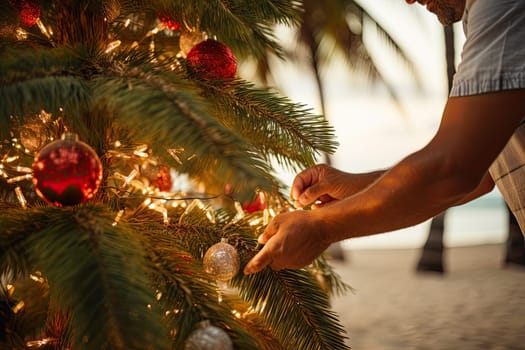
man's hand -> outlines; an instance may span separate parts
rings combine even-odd
[[[309,264],[323,252],[331,243],[322,232],[323,224],[319,217],[312,211],[308,211],[298,210],[277,215],[267,227],[259,239],[259,243],[265,244],[261,251],[248,263],[244,269],[244,274],[252,274],[260,271],[269,265],[272,269],[277,270],[288,268],[301,268]]]
[[[291,196],[296,206],[300,208],[313,203],[312,208],[318,208],[336,201],[343,199],[356,193],[362,190],[382,174],[382,171],[372,173],[360,174],[347,173],[336,169],[324,164],[320,164],[303,171],[296,176],[292,185]]]

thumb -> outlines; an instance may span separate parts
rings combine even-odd
[[[301,206],[305,206],[315,201],[320,197],[326,193],[325,187],[322,182],[313,185],[309,187],[301,194],[297,200],[297,201],[300,205]]]

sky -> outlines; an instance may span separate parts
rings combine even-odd
[[[353,172],[362,172],[390,167],[409,154],[424,146],[436,132],[447,95],[447,89],[443,29],[433,14],[427,12],[421,5],[408,6],[403,0],[379,0],[367,1],[361,0],[361,4],[375,17],[398,42],[416,64],[416,69],[422,79],[422,85],[418,86],[402,64],[373,32],[365,37],[367,45],[382,73],[395,88],[400,97],[403,113],[388,95],[384,87],[367,83],[363,77],[349,71],[341,60],[336,59],[323,73],[327,89],[326,99],[327,109],[325,114],[335,129],[339,147],[333,158],[333,165],[341,170]],[[506,237],[506,212],[498,192],[494,191],[488,195],[488,199],[480,199],[491,205],[475,203],[466,207],[451,210],[446,221],[445,244],[451,246],[502,242]],[[279,77],[279,89],[294,101],[304,103],[316,112],[321,112],[314,82],[304,68],[292,63],[283,63],[278,65],[275,76]],[[428,233],[429,221],[420,225],[391,234],[353,239],[345,243],[352,248],[393,248],[420,247],[424,242]],[[460,60],[460,52],[464,39],[461,24],[455,24],[457,54],[456,61]],[[294,174],[283,174],[284,182],[291,184]],[[284,32],[280,33],[285,43],[292,39]]]

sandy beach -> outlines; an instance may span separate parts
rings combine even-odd
[[[444,275],[429,273],[416,273],[415,268],[421,250],[407,249],[375,250],[351,250],[345,252],[346,262],[333,261],[333,265],[344,281],[355,288],[355,293],[333,299],[333,308],[339,313],[341,321],[347,330],[349,338],[348,343],[354,350],[438,350],[442,349],[477,350],[525,350],[525,266],[502,265],[506,246],[500,244],[446,249],[445,254],[445,267],[447,271]]]

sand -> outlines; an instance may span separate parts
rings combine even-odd
[[[348,344],[355,350],[404,350],[421,349],[438,350],[442,349],[477,350],[512,350],[525,349],[525,266],[503,266],[504,244],[447,249],[445,253],[445,274],[417,273],[415,267],[419,258],[420,250],[360,250],[346,251],[346,262],[332,261],[333,265],[344,281],[355,288],[355,293],[333,299],[333,308],[338,312],[342,323],[348,332]]]

